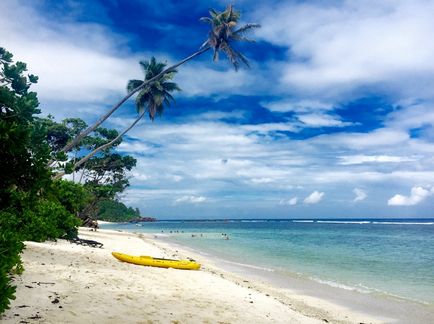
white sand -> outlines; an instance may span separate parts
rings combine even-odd
[[[318,298],[296,295],[292,291],[275,288],[260,282],[252,282],[238,275],[221,270],[212,265],[212,261],[196,255],[192,255],[204,266],[198,271],[188,271],[145,267],[119,262],[111,256],[112,250],[135,255],[151,255],[157,257],[183,258],[191,256],[191,252],[183,251],[145,235],[138,235],[106,230],[92,232],[86,229],[80,229],[79,237],[96,240],[104,244],[102,249],[72,244],[64,240],[42,243],[27,242],[25,251],[22,256],[25,268],[24,274],[16,278],[17,292],[10,309],[0,318],[2,323],[72,323],[327,323],[379,323],[385,320],[353,311]]]

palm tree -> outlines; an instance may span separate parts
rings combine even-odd
[[[155,75],[151,78],[139,83],[135,83],[128,89],[129,93],[117,103],[104,115],[77,136],[60,151],[64,152],[68,152],[74,147],[86,136],[93,131],[107,119],[133,95],[145,87],[150,83],[158,79],[165,74],[173,72],[176,68],[211,49],[214,50],[213,59],[217,61],[219,50],[225,53],[236,70],[238,70],[240,61],[248,66],[248,61],[243,55],[232,47],[232,43],[239,41],[253,41],[243,36],[251,29],[261,27],[257,24],[247,24],[236,30],[235,29],[241,14],[230,5],[222,13],[212,9],[209,11],[211,17],[205,17],[200,19],[211,24],[211,30],[207,39],[198,51],[175,64],[162,70],[159,74]]]
[[[233,48],[232,43],[239,41],[244,41],[255,42],[252,40],[245,37],[245,34],[253,28],[259,28],[260,24],[247,24],[238,29],[234,29],[237,24],[241,14],[233,9],[232,5],[229,5],[225,11],[221,12],[216,11],[213,9],[210,10],[210,17],[203,17],[199,20],[210,24],[211,28],[208,38],[201,47],[209,47],[213,49],[213,60],[217,62],[219,51],[224,52],[229,60],[237,71],[242,61],[248,68],[249,64],[247,58],[240,52]]]
[[[170,82],[178,71],[172,69],[169,73],[161,74],[161,72],[165,69],[166,65],[165,63],[159,62],[153,57],[148,61],[141,61],[140,64],[143,70],[145,77],[144,81],[138,80],[131,80],[128,82],[127,89],[130,93],[132,88],[133,89],[137,88],[139,84],[147,83],[144,87],[142,87],[136,98],[136,108],[138,116],[131,125],[130,125],[115,138],[109,142],[98,147],[74,164],[72,170],[75,170],[99,152],[111,146],[118,141],[139,122],[146,113],[149,113],[149,118],[153,121],[156,115],[161,116],[164,110],[164,106],[170,106],[171,102],[175,101],[170,92],[181,90],[176,83]],[[65,175],[65,172],[59,172],[53,179],[58,179]],[[161,75],[156,81],[155,78],[156,75]],[[150,83],[149,80],[155,80]]]
[[[142,114],[145,110],[149,113],[149,118],[153,121],[156,115],[162,115],[164,108],[164,104],[170,107],[170,101],[174,101],[174,99],[170,93],[171,92],[181,90],[175,82],[168,82],[174,77],[177,72],[176,70],[170,70],[172,71],[163,75],[156,81],[147,84],[141,89],[136,98],[136,107],[138,112]],[[166,63],[158,62],[153,56],[150,61],[141,61],[140,64],[145,75],[145,81],[151,79],[156,75],[160,75],[166,66]],[[128,92],[130,92],[145,82],[141,80],[129,80],[127,87]]]

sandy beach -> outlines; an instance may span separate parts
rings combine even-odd
[[[0,319],[4,323],[328,323],[376,323],[393,322],[391,318],[377,317],[322,299],[300,295],[288,289],[277,288],[260,281],[254,281],[239,274],[217,268],[211,260],[187,250],[166,243],[151,235],[137,234],[106,230],[94,232],[81,228],[78,235],[82,238],[95,240],[104,244],[103,249],[73,244],[64,240],[42,243],[26,242],[26,248],[22,256],[25,268],[25,273],[14,280],[17,287],[16,300],[12,302],[11,307]],[[111,255],[112,250],[135,255],[151,255],[156,257],[177,258],[193,257],[203,265],[200,271],[188,271],[138,266],[117,261]]]

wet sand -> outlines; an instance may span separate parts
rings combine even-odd
[[[233,271],[226,267],[217,267],[215,261],[193,251],[173,245],[147,234],[135,234],[106,230],[92,231],[80,229],[79,234],[81,238],[95,240],[104,244],[103,248],[94,248],[70,243],[64,240],[43,243],[27,242],[22,257],[25,269],[25,273],[14,280],[17,287],[16,300],[12,301],[11,308],[0,318],[2,323],[187,323],[375,323],[395,322],[396,319],[367,312],[365,308],[351,307],[321,295],[314,297],[301,291],[255,279],[252,272],[245,274],[241,271]],[[200,271],[190,271],[145,267],[119,262],[111,256],[112,250],[135,255],[151,255],[155,257],[176,258],[191,257],[203,265]]]

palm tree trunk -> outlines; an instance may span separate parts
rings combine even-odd
[[[132,124],[116,137],[116,138],[109,142],[95,149],[77,162],[78,163],[75,163],[73,167],[73,171],[74,171],[80,166],[85,163],[97,153],[102,150],[108,148],[121,138],[137,124],[142,118],[145,115],[146,111],[144,111],[138,116]],[[66,175],[64,171],[57,174],[53,177],[54,181],[59,179],[64,175]]]
[[[122,99],[115,105],[104,115],[100,118],[92,125],[90,126],[78,135],[69,143],[64,147],[62,148],[61,152],[68,152],[74,147],[86,136],[93,131],[106,120],[124,103],[134,94],[141,89],[147,84],[158,79],[163,75],[175,69],[179,66],[198,56],[207,51],[212,47],[207,46],[191,55],[179,62],[167,68],[160,73],[154,77],[144,82],[139,86],[134,89],[130,92]]]

